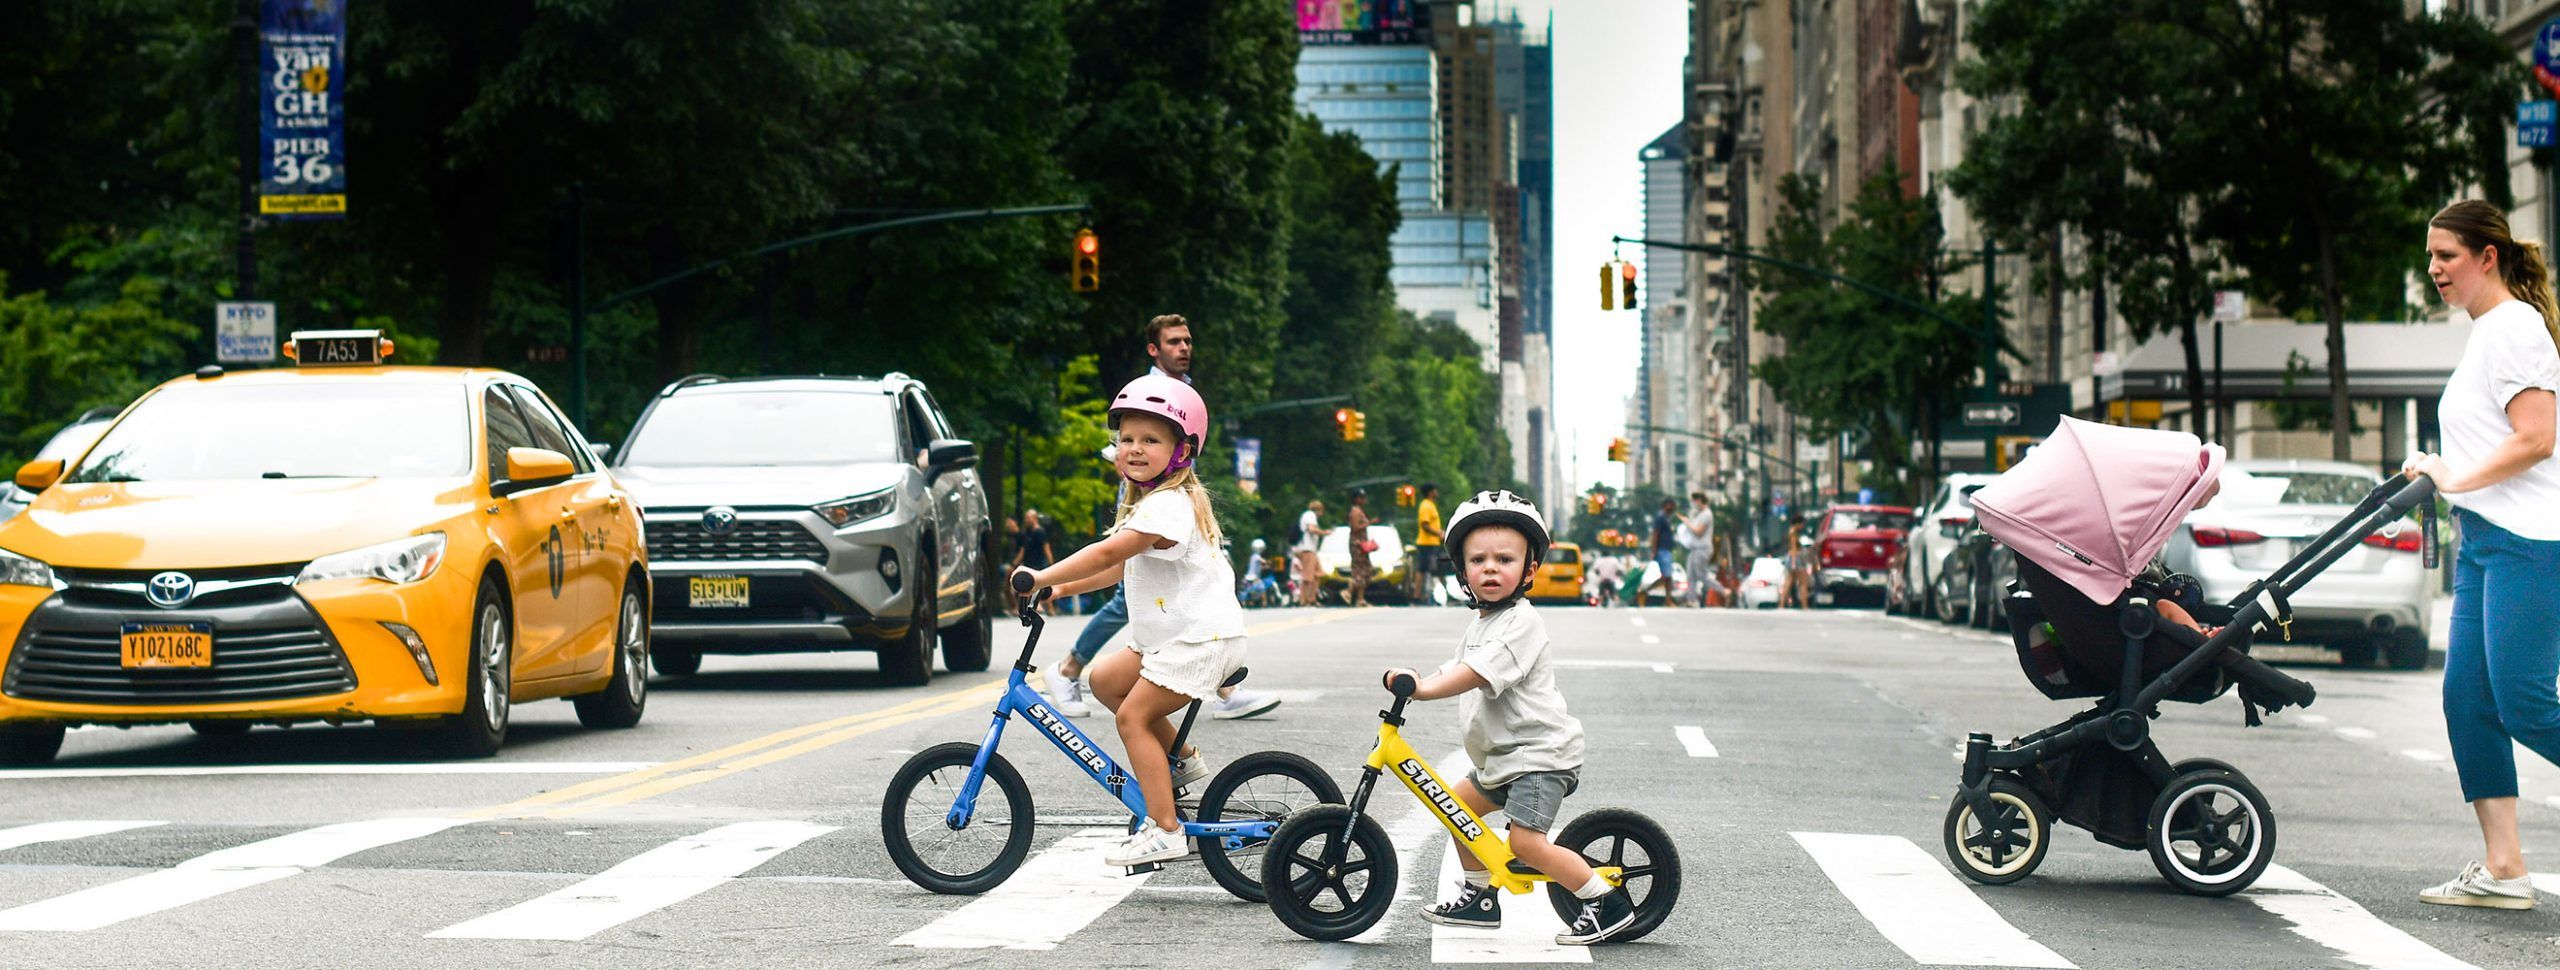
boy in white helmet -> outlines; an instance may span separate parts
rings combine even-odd
[[[1576,789],[1584,755],[1584,735],[1555,684],[1549,639],[1540,616],[1521,597],[1550,543],[1546,525],[1534,506],[1509,491],[1479,493],[1454,511],[1444,532],[1477,616],[1467,629],[1455,658],[1415,685],[1414,701],[1459,696],[1465,747],[1476,768],[1453,789],[1479,816],[1500,808],[1510,816],[1508,843],[1518,859],[1571,890],[1583,903],[1582,912],[1556,941],[1564,946],[1603,942],[1632,924],[1635,912],[1625,893],[1599,876],[1579,854],[1549,841],[1562,800]],[[1424,908],[1424,919],[1438,924],[1490,928],[1500,926],[1499,892],[1471,853],[1459,853],[1467,882],[1456,899]],[[1414,671],[1397,667],[1386,672],[1385,681]]]

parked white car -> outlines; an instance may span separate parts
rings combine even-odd
[[[2196,576],[2208,601],[2227,602],[2276,569],[2348,512],[2382,480],[2376,470],[2348,463],[2282,459],[2232,461],[2224,470],[2220,494],[2174,533],[2163,554],[2170,569]],[[2292,597],[2292,642],[2325,644],[2336,649],[2347,667],[2368,666],[2381,654],[2397,669],[2423,669],[2429,658],[2430,575],[2422,569],[2423,532],[2415,518],[2386,528],[2344,555]],[[2281,641],[2272,629],[2258,638],[2261,644]]]
[[[1905,539],[1905,547],[1900,560],[1898,583],[1889,583],[1886,608],[1890,612],[1924,616],[1943,616],[1933,593],[1939,588],[1938,579],[1948,558],[1959,545],[1973,518],[1970,498],[1973,492],[1997,479],[1998,475],[1979,473],[1951,473],[1940,483],[1928,504],[1917,512]]]
[[[1740,587],[1738,597],[1740,606],[1749,609],[1773,609],[1777,607],[1786,582],[1786,570],[1783,560],[1775,557],[1758,557],[1753,562]]]

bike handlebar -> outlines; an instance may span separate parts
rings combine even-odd
[[[1016,593],[1030,593],[1033,588],[1033,580],[1030,574],[1022,572],[1017,572],[1012,575],[1012,587]]]
[[[1398,674],[1389,680],[1387,686],[1390,692],[1399,699],[1409,698],[1415,691],[1417,687],[1415,678],[1408,674]]]

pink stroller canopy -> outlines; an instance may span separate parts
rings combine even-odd
[[[2112,604],[2163,545],[2220,474],[2225,451],[2183,432],[2115,427],[2064,417],[2054,433],[1992,483],[1976,492],[1972,501],[1982,528],[2015,552],[2042,566],[2097,603]]]

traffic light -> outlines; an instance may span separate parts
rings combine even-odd
[[[1351,409],[1345,427],[1345,441],[1359,441],[1365,439],[1365,413],[1355,409]]]
[[[1344,441],[1354,440],[1351,429],[1351,419],[1352,411],[1348,408],[1338,408],[1334,413],[1334,419],[1337,425],[1337,432],[1340,439]]]
[[[1607,312],[1614,309],[1615,280],[1615,262],[1605,262],[1600,269],[1600,309]]]
[[[1073,292],[1098,292],[1100,281],[1098,235],[1089,228],[1078,229],[1074,239],[1073,266],[1071,274]]]
[[[1587,514],[1597,516],[1605,510],[1605,496],[1598,493],[1592,493],[1586,496],[1585,508]]]
[[[1398,506],[1411,507],[1416,504],[1416,487],[1410,484],[1399,485],[1396,493]]]
[[[1622,290],[1621,306],[1628,310],[1637,310],[1636,283],[1637,271],[1632,262],[1619,262]]]
[[[1608,461],[1624,463],[1629,460],[1630,443],[1623,438],[1613,438],[1608,446]]]

